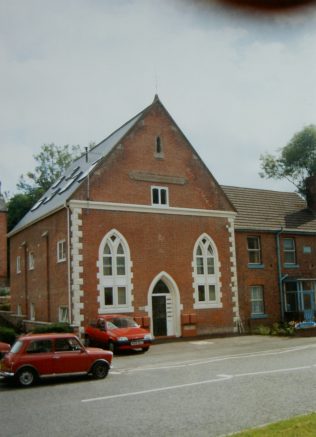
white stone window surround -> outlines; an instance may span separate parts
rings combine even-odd
[[[194,309],[222,308],[221,296],[220,269],[220,264],[217,249],[215,244],[211,237],[204,232],[197,240],[194,247],[192,265],[193,269]],[[215,287],[215,299],[213,300],[205,299],[205,301],[199,301],[199,286],[204,286],[206,290],[209,285]],[[206,253],[208,245],[211,245],[214,262],[214,274],[208,274],[207,269],[207,257]],[[203,247],[203,252],[204,270],[203,274],[198,274],[197,258],[197,254],[199,247]]]
[[[133,300],[132,291],[132,263],[130,257],[129,245],[123,235],[115,229],[111,229],[103,238],[99,247],[99,254],[97,264],[98,272],[97,276],[98,280],[98,299],[99,307],[98,312],[99,314],[127,312],[133,312],[134,308],[132,305]],[[121,275],[117,274],[117,268],[116,259],[118,254],[117,250],[120,245],[123,248],[125,260],[125,275]],[[108,275],[104,274],[104,250],[107,245],[111,250],[111,259],[113,260],[112,269],[112,274]],[[112,288],[113,292],[113,305],[105,305],[105,288]],[[126,304],[118,304],[118,288],[125,288],[126,292]]]
[[[168,207],[169,205],[169,191],[168,187],[158,186],[151,186],[151,202],[152,206],[157,207]]]

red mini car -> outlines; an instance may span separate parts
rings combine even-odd
[[[9,352],[11,347],[10,344],[2,342],[0,342],[0,359],[7,353]]]
[[[95,348],[85,348],[78,338],[72,333],[62,334],[48,333],[46,334],[32,334],[20,336],[11,349],[0,362],[0,376],[16,380],[22,386],[30,386],[39,378],[58,376],[64,376],[76,374],[91,374],[98,379],[105,378],[107,375],[112,362],[113,352]]]
[[[128,350],[133,350],[140,349],[144,352],[148,350],[153,341],[153,338],[149,331],[141,327],[130,317],[119,314],[111,314],[107,315],[100,315],[97,320],[90,323],[85,329],[85,336],[86,344],[91,345],[91,344],[106,348],[111,351]]]

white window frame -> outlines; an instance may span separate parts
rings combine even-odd
[[[35,321],[36,319],[36,314],[35,305],[36,304],[32,303],[30,305],[30,319],[31,321]]]
[[[250,286],[250,292],[251,312],[251,316],[258,316],[263,315],[265,314],[264,295],[264,287],[261,285],[252,285],[254,286]],[[262,310],[260,311],[254,311],[254,304],[260,304]],[[254,292],[258,292],[256,291],[260,291],[261,296],[259,297],[254,297]]]
[[[256,265],[260,265],[262,264],[262,260],[261,245],[260,237],[255,235],[251,235],[247,236],[247,240],[248,260],[248,264]],[[258,245],[258,247],[254,248],[249,247],[249,239],[252,239],[257,241]],[[252,261],[251,259],[251,255],[253,255],[254,253],[256,258],[257,256],[259,260],[257,261]]]
[[[168,207],[169,205],[169,192],[168,187],[156,186],[151,186],[151,202],[152,206],[159,207]],[[154,204],[154,191],[157,190],[158,192],[158,202],[155,202]],[[164,192],[166,201],[165,203],[162,203],[161,198],[162,200],[162,192]]]
[[[17,314],[16,312],[17,316],[21,316],[22,314],[22,309],[21,304],[17,304]]]
[[[34,253],[33,251],[29,251],[28,254],[28,269],[30,270],[34,270],[35,266],[35,258]]]
[[[68,306],[64,305],[60,305],[58,311],[58,319],[60,323],[68,323],[69,321],[69,311]]]
[[[283,241],[283,246],[284,264],[287,265],[296,265],[297,261],[296,256],[296,248],[295,239],[291,237],[287,238],[284,238]],[[294,261],[287,262],[286,257],[289,253],[290,254],[293,256],[294,256]],[[285,247],[286,241],[290,241],[293,243],[291,249]]]
[[[19,254],[16,258],[16,273],[19,274],[21,273],[21,257]]]
[[[65,239],[57,241],[57,263],[64,262],[66,261],[67,257],[67,253],[66,240]]]
[[[217,249],[215,244],[211,237],[204,233],[196,242],[194,247],[192,264],[193,268],[194,303],[194,309],[215,308],[222,308],[220,285],[219,279],[220,275],[219,266],[220,266]],[[200,301],[199,297],[199,291],[201,287],[204,287],[205,299]],[[210,288],[211,286],[215,293],[215,299],[210,298]],[[212,259],[213,261],[212,266],[212,272],[209,272],[209,268],[208,259]],[[202,259],[202,264],[197,262],[198,258]],[[213,256],[209,256],[210,252],[208,251],[209,247]],[[198,267],[202,268],[202,273],[200,272]],[[201,256],[198,251],[202,253]]]
[[[98,298],[99,304],[99,314],[126,312],[133,312],[132,299],[131,269],[132,265],[130,258],[130,251],[126,240],[117,230],[111,230],[103,239],[99,247],[98,274],[99,282],[98,286],[99,294]],[[105,305],[105,289],[112,289],[112,295],[113,303]],[[118,304],[120,288],[125,288],[125,304]],[[118,262],[118,258],[124,258],[125,274],[119,274],[117,269],[123,266]],[[104,269],[105,267],[104,261],[106,258],[111,261],[108,265],[111,269],[111,274],[106,274]],[[110,248],[110,253],[106,254],[104,252],[106,247]],[[121,245],[123,249],[123,253],[118,253],[118,249]]]

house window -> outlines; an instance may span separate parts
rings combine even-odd
[[[21,273],[21,258],[22,257],[18,256],[16,258],[16,273]]]
[[[252,317],[253,316],[264,315],[264,299],[263,286],[259,285],[255,285],[257,286],[251,286],[250,289],[251,310]]]
[[[28,257],[28,264],[29,270],[34,270],[35,262],[34,254],[33,252],[29,252]]]
[[[59,240],[57,243],[57,262],[61,262],[66,261],[66,240]]]
[[[168,188],[162,187],[151,187],[152,201],[152,205],[163,206],[167,206],[168,204]]]
[[[30,320],[34,321],[36,316],[35,309],[35,305],[36,304],[32,303],[30,305]]]
[[[284,238],[283,241],[284,264],[296,264],[296,253],[295,242],[293,238]]]
[[[64,323],[65,323],[69,322],[68,307],[66,306],[60,306],[59,309],[59,322]]]
[[[219,296],[219,284],[218,279],[219,275],[218,268],[218,260],[216,248],[214,244],[208,236],[204,235],[196,243],[194,251],[193,269],[195,294],[195,308],[200,308],[217,307],[221,306]]]
[[[116,231],[112,231],[104,238],[100,246],[99,254],[100,286],[100,308],[101,312],[112,311],[132,311],[131,302],[131,292],[130,265],[131,265],[128,245],[122,236]]]
[[[251,237],[247,237],[248,259],[249,264],[261,264],[261,253],[260,238],[255,236],[249,236]]]

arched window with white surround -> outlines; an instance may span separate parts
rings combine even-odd
[[[98,264],[99,270],[99,313],[114,312],[118,312],[122,311],[126,312],[133,311],[132,304],[131,287],[131,268],[130,253],[128,245],[123,236],[117,230],[111,230],[103,239],[99,248],[99,260]]]
[[[220,299],[219,267],[219,261],[216,247],[212,239],[207,234],[203,234],[197,241],[194,248],[193,259],[194,299],[194,308],[218,308],[222,306]]]

